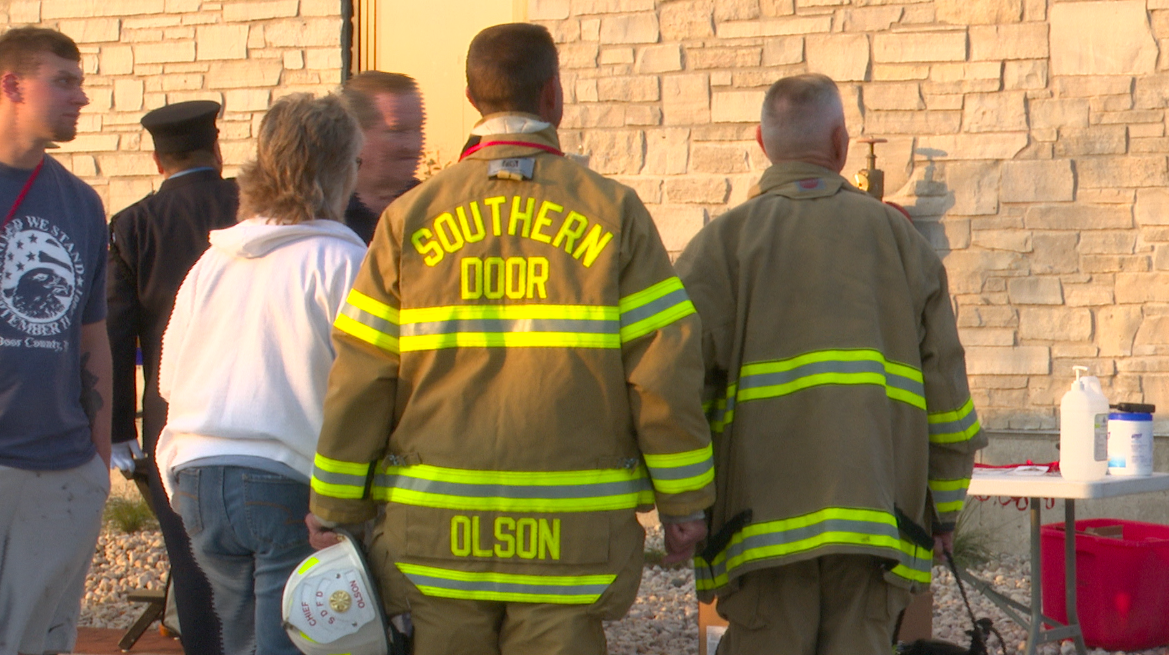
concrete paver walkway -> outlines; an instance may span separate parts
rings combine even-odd
[[[125,631],[120,630],[92,628],[79,628],[77,641],[73,655],[121,655],[122,651],[118,647],[118,643]],[[161,636],[155,626],[146,631],[132,649],[128,652],[132,655],[182,655],[183,651],[177,640]]]

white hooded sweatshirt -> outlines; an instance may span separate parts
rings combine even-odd
[[[169,497],[173,492],[175,468],[199,459],[231,457],[263,458],[283,464],[309,479],[323,417],[322,412],[328,374],[335,355],[330,338],[331,326],[365,257],[366,246],[354,232],[337,221],[319,220],[293,225],[268,224],[264,218],[254,218],[210,234],[210,246],[187,275],[179,291],[163,342],[159,376],[159,393],[169,403],[168,420],[159,437],[155,456]]]

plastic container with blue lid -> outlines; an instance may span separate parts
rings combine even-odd
[[[1108,474],[1112,476],[1150,476],[1153,471],[1153,406],[1125,406],[1121,409],[1149,409],[1149,411],[1119,411],[1110,413],[1108,421]]]

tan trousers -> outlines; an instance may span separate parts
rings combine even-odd
[[[889,584],[884,579],[880,560],[865,555],[832,555],[744,574],[739,590],[718,598],[717,610],[730,624],[718,648],[717,655],[890,655],[895,618],[910,602],[910,591]]]
[[[605,655],[606,642],[601,619],[588,611],[590,606],[477,601],[440,598],[423,595],[410,585],[409,595],[414,633],[414,655]]]

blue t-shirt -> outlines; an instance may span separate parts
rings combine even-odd
[[[105,319],[105,271],[108,234],[102,204],[95,191],[47,155],[41,171],[12,219],[0,232],[0,465],[30,470],[61,470],[81,466],[95,455],[88,419],[80,402],[82,391],[80,342],[81,326]],[[32,172],[0,165],[0,222],[8,213]]]

